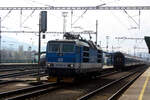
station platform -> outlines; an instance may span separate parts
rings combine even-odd
[[[113,68],[113,66],[103,65],[103,69],[106,69]]]
[[[118,100],[150,100],[150,66],[135,82],[130,86]]]

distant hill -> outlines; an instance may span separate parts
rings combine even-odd
[[[22,45],[23,45],[23,48],[25,51],[28,50],[28,49],[31,45],[31,50],[36,50],[37,51],[38,50],[38,46],[33,45],[23,42],[19,42],[17,39],[9,37],[4,36],[6,37],[2,37],[1,43],[1,47],[3,50],[3,48],[7,49],[18,50],[18,47]],[[46,47],[42,47],[42,52],[45,48]]]

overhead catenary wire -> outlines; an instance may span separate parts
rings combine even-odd
[[[34,0],[30,0],[31,2],[42,5],[50,7],[52,6],[39,2],[38,2]]]
[[[107,4],[117,3],[118,1],[122,1],[120,0],[116,0],[105,2],[107,1],[99,0],[104,4],[102,5],[107,5],[105,4],[109,5]]]
[[[82,15],[77,18],[73,23],[72,25],[74,25],[79,19],[83,17],[83,16],[87,11],[86,9],[82,14]]]
[[[133,22],[138,26],[140,25],[134,20],[132,16],[131,17],[125,9],[124,11]]]
[[[119,17],[117,17],[111,10],[111,12],[114,17],[121,25],[127,29],[128,29],[127,25],[126,25],[121,21]]]
[[[33,10],[25,19],[22,23],[23,25],[31,16],[32,18],[33,13],[34,15],[35,10]]]
[[[13,10],[9,10],[7,14],[2,18],[1,22],[5,20],[12,11]]]

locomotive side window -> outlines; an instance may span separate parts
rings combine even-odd
[[[89,53],[85,52],[84,51],[83,56],[88,57],[89,57]]]
[[[83,62],[89,62],[89,58],[83,58]]]
[[[89,51],[89,47],[84,46],[83,49],[83,51]]]
[[[100,63],[102,62],[102,51],[100,50],[98,50],[97,55],[97,62]]]
[[[83,49],[83,62],[89,62],[89,47],[84,46]]]
[[[98,59],[98,63],[101,63],[103,61],[100,59]]]
[[[51,42],[48,46],[48,52],[60,52],[60,44],[54,43],[52,44]]]
[[[77,53],[80,53],[80,47],[76,46],[77,50]]]

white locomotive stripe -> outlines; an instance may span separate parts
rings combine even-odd
[[[75,68],[84,69],[99,68],[102,69],[102,64],[101,63],[57,63],[59,62],[56,63],[52,62],[48,62],[47,65],[49,64],[53,64],[54,65],[53,68],[68,68],[68,65],[70,64],[74,64],[74,67],[73,68],[77,69]]]

